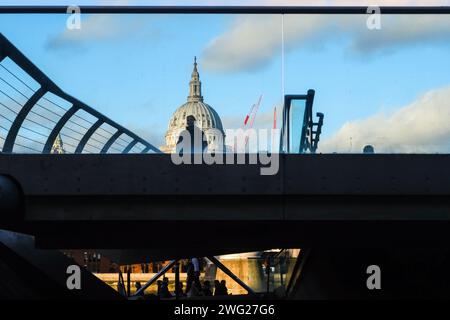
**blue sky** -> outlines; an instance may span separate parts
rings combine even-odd
[[[409,110],[420,101],[426,101],[407,115],[416,122],[404,127],[404,131],[412,127],[434,127],[449,115],[450,108],[440,96],[447,94],[450,83],[450,65],[449,54],[450,24],[447,16],[396,16],[382,17],[382,30],[367,30],[365,16],[322,16],[284,15],[284,70],[282,70],[281,40],[282,20],[281,15],[82,15],[82,29],[73,31],[66,29],[66,15],[1,15],[0,31],[56,83],[64,90],[125,126],[131,128],[158,145],[162,143],[169,119],[174,110],[186,101],[193,57],[197,56],[205,101],[216,109],[227,128],[239,127],[252,104],[263,94],[263,102],[255,122],[256,128],[271,128],[273,107],[281,104],[283,82],[285,93],[305,93],[310,87],[316,90],[315,110],[325,112],[324,152],[333,150],[351,152],[366,143],[374,143],[382,150],[393,152],[393,146],[404,152],[447,152],[446,136],[450,131],[438,132],[439,144],[433,149],[426,149],[430,141],[437,141],[435,136],[417,137],[405,138],[405,132],[390,132],[393,119],[406,119],[402,116],[395,117],[396,113]],[[433,111],[436,118],[421,120],[428,110]],[[373,128],[369,126],[374,116],[381,122]],[[410,149],[402,149],[398,145],[409,145]]]
[[[124,125],[140,132],[150,138],[158,138],[161,143],[171,115],[187,98],[194,56],[198,56],[199,67],[205,101],[216,109],[224,120],[228,118],[243,120],[250,107],[258,98],[260,94],[264,94],[265,105],[260,108],[263,112],[271,109],[273,105],[281,103],[281,78],[280,59],[273,60],[256,73],[247,71],[234,73],[208,72],[202,66],[202,51],[208,41],[225,29],[232,17],[218,16],[175,15],[105,16],[98,22],[101,28],[118,28],[123,30],[111,35],[104,34],[98,37],[84,36],[68,40],[64,38],[66,15],[11,15],[1,17],[0,29],[19,49],[64,90]],[[97,17],[87,15],[82,20],[82,24]]]

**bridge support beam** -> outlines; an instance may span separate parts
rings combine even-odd
[[[83,150],[85,146],[91,137],[95,132],[104,122],[102,119],[99,119],[91,126],[80,141],[75,151],[76,154],[81,153],[82,153]]]
[[[25,204],[23,193],[19,184],[15,180],[8,176],[4,175],[0,175],[0,229],[9,229],[15,225],[21,223],[24,217],[24,202]]]
[[[114,143],[124,132],[120,130],[118,130],[115,134],[110,137],[110,138],[104,146],[100,152],[101,153],[107,153],[109,149]]]
[[[35,92],[23,106],[17,115],[8,133],[3,147],[2,152],[7,153],[11,153],[13,150],[16,138],[19,131],[24,121],[31,110],[40,99],[44,96],[48,89],[42,87]]]
[[[53,145],[57,137],[60,133],[62,129],[65,125],[75,113],[79,110],[78,106],[74,105],[63,115],[57,123],[52,131],[49,135],[45,144],[43,151],[43,153],[50,153]]]
[[[163,275],[179,261],[180,260],[172,260],[160,271],[155,275],[145,284],[138,290],[136,292],[133,296],[137,296],[144,292],[145,290],[159,278]]]
[[[133,140],[133,141],[128,144],[128,146],[121,152],[124,154],[128,153],[139,141],[135,140]]]
[[[226,274],[241,286],[250,294],[254,295],[255,293],[253,290],[235,275],[224,265],[217,259],[213,256],[210,256],[206,258],[211,261],[213,263]]]

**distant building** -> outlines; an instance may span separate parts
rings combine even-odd
[[[209,105],[204,102],[201,89],[201,83],[197,66],[196,57],[194,60],[194,67],[189,84],[190,90],[187,98],[187,102],[180,106],[173,114],[169,122],[169,126],[165,136],[166,145],[160,147],[160,150],[166,153],[175,153],[178,140],[180,133],[187,127],[186,118],[190,115],[194,116],[196,120],[196,124],[205,134],[208,144],[208,148],[209,150],[213,149],[217,142],[222,141],[224,144],[225,135],[220,117],[216,111]]]
[[[64,148],[62,139],[60,134],[58,134],[58,135],[52,146],[51,151],[52,154],[65,154],[66,152]]]

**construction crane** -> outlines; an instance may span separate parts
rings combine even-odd
[[[263,95],[260,95],[260,96],[257,102],[254,104],[252,106],[249,113],[246,116],[244,120],[244,130],[248,123],[249,123],[249,127],[247,128],[252,128],[258,110],[262,100]],[[250,121],[250,123],[248,122]]]
[[[276,111],[276,107],[274,107],[273,120],[274,118],[273,123],[273,129],[276,129],[277,127],[277,120]]]
[[[255,104],[253,104],[249,112],[246,116],[244,120],[243,127],[242,129],[245,131],[252,128],[259,108],[263,97],[262,93],[258,100]],[[248,149],[247,148],[248,141],[248,137],[249,136],[245,135],[245,145],[244,150]]]

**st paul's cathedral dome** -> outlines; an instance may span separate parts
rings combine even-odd
[[[207,140],[209,149],[217,141],[223,141],[225,136],[221,120],[217,112],[209,105],[204,102],[201,90],[201,82],[200,82],[196,59],[194,59],[194,67],[189,84],[190,90],[187,98],[187,102],[180,106],[173,114],[169,122],[168,129],[165,136],[166,145],[160,147],[161,151],[168,153],[174,153],[176,149],[176,145],[180,134],[186,127],[187,123],[187,117],[191,115],[195,117],[196,121],[196,126],[204,132]],[[218,135],[222,135],[222,137],[218,137]]]

